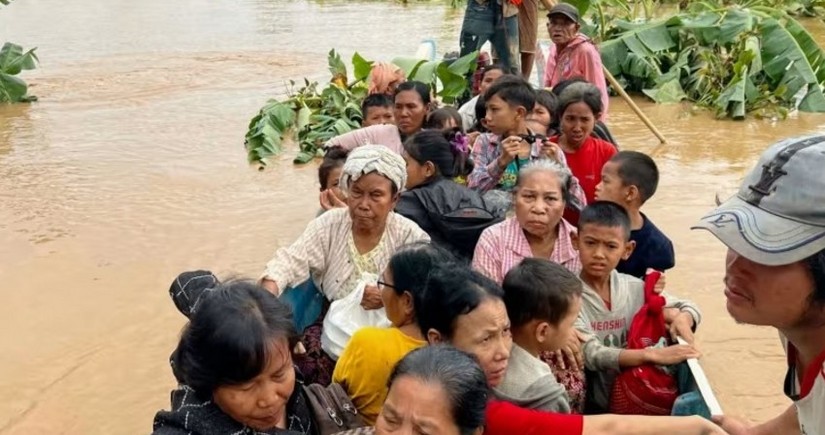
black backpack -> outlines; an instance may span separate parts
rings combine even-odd
[[[445,180],[425,189],[415,189],[411,191],[425,209],[434,228],[440,235],[431,235],[435,243],[440,243],[460,256],[467,259],[472,258],[477,243],[482,232],[487,228],[504,220],[505,215],[489,210],[481,196],[476,192],[451,180]]]

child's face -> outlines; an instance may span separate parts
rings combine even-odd
[[[525,108],[521,106],[515,107],[503,100],[496,94],[486,102],[487,111],[485,116],[486,126],[492,133],[501,136],[515,130],[519,127],[519,119],[524,120]]]
[[[364,118],[362,125],[364,127],[383,124],[394,124],[394,119],[392,107],[380,107],[375,106],[367,108],[367,112]]]
[[[482,80],[479,86],[480,94],[483,95],[490,86],[499,78],[503,76],[503,72],[499,69],[495,69],[487,72],[483,75]]]
[[[542,350],[550,352],[561,349],[568,341],[573,331],[575,322],[581,310],[582,300],[581,296],[576,296],[571,301],[567,312],[556,325],[549,325],[545,336],[545,340],[541,346]]]
[[[582,265],[582,272],[592,278],[603,278],[608,276],[617,266],[620,261],[629,258],[635,244],[625,238],[625,230],[619,226],[613,227],[594,224],[586,224],[579,229],[578,236],[573,238],[574,246],[578,249]]]
[[[325,191],[331,189],[337,197],[343,201],[346,197],[343,192],[339,187],[340,178],[342,173],[343,166],[339,166],[332,169],[328,174],[324,188]]]
[[[545,130],[550,125],[551,117],[550,111],[546,107],[539,104],[536,104],[533,110],[530,114],[527,119],[535,121],[545,126]]]
[[[625,206],[629,203],[630,199],[628,189],[624,184],[619,175],[620,164],[609,160],[603,167],[601,175],[601,181],[596,187],[596,191],[595,196],[596,200],[610,201]]]

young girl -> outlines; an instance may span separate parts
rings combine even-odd
[[[458,128],[463,134],[464,130],[460,113],[453,106],[446,106],[430,112],[424,124],[424,128],[427,129],[452,130]]]
[[[571,85],[561,94],[556,112],[560,122],[561,134],[550,138],[551,142],[557,143],[563,151],[569,167],[581,185],[588,204],[595,200],[595,189],[600,180],[602,168],[607,161],[617,152],[616,148],[610,143],[592,136],[595,124],[602,112],[601,94],[598,88],[588,83],[576,83]],[[574,223],[579,219],[575,217],[569,222]]]
[[[527,117],[528,124],[529,128],[537,134],[548,135],[549,130],[552,119],[553,110],[557,103],[555,94],[543,89],[536,92],[536,103],[532,111]]]
[[[466,258],[471,257],[480,234],[487,226],[501,220],[496,214],[489,212],[486,204],[480,194],[455,182],[452,178],[467,175],[468,147],[465,136],[456,130],[445,132],[434,130],[419,132],[405,143],[404,158],[407,164],[407,174],[406,191],[402,192],[395,211],[417,223],[423,230],[429,234],[433,242],[449,249]],[[471,210],[478,214],[471,227],[461,226],[460,220],[451,222],[453,226],[447,227],[441,217],[459,209]]]
[[[220,284],[210,272],[184,272],[173,284],[170,292],[178,309],[189,318],[171,360],[173,372],[180,386],[172,392],[172,410],[157,412],[153,424],[154,435],[220,435],[232,433],[246,433],[290,435],[316,435],[317,430],[297,372],[293,364],[292,350],[298,341],[290,309],[273,294],[251,282],[237,281]]]

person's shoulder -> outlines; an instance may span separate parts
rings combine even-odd
[[[514,217],[512,218],[508,218],[500,222],[490,226],[483,231],[480,238],[497,242],[501,242],[505,236],[509,229],[513,224]]]
[[[623,290],[636,291],[640,289],[643,290],[644,288],[644,281],[634,276],[627,274],[619,272],[614,269],[611,273],[611,278],[612,282],[616,284],[618,290]]]
[[[405,243],[416,241],[429,241],[430,239],[426,232],[414,221],[406,217],[399,213],[391,212],[388,220],[387,231],[391,231],[405,239]],[[411,238],[414,240],[406,240]]]

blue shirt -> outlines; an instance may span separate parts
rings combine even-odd
[[[675,256],[672,242],[642,213],[643,224],[640,229],[631,231],[630,239],[636,242],[635,248],[629,259],[620,262],[617,268],[618,272],[634,276],[643,279],[648,268],[664,271],[673,268],[675,264]]]

